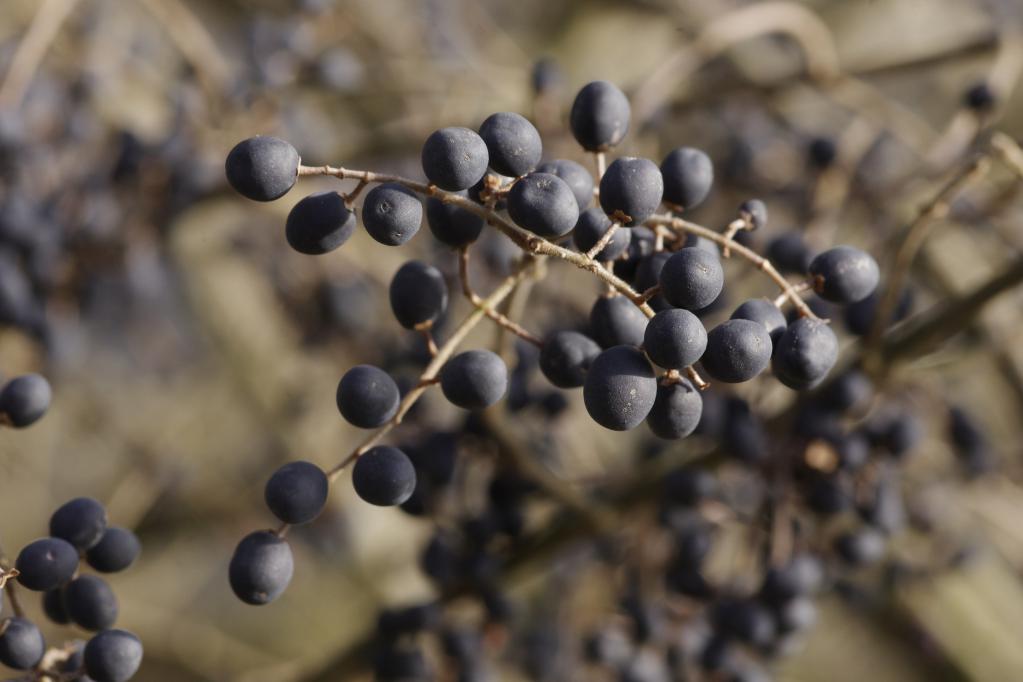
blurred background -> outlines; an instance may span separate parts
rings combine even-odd
[[[567,157],[593,167],[566,130],[567,110],[578,87],[595,78],[614,81],[632,98],[632,129],[617,154],[659,158],[679,144],[704,148],[715,162],[718,183],[692,220],[720,230],[744,198],[762,197],[772,213],[768,230],[748,236],[758,250],[783,231],[799,230],[814,248],[845,242],[870,250],[886,268],[902,230],[978,152],[1023,133],[1023,98],[1018,97],[1023,6],[1013,0],[844,0],[831,2],[436,0],[5,0],[0,6],[0,374],[41,371],[55,387],[50,414],[29,430],[0,430],[0,540],[9,554],[45,532],[50,512],[64,500],[84,494],[107,502],[112,523],[136,528],[145,548],[138,565],[111,580],[122,607],[118,626],[137,632],[146,646],[140,681],[369,680],[358,660],[381,607],[431,596],[416,559],[437,522],[360,502],[343,477],[320,520],[290,533],[297,573],[285,597],[260,609],[241,604],[228,589],[225,566],[243,534],[275,524],[261,499],[266,477],[282,462],[301,457],[329,468],[364,437],[340,418],[333,402],[338,378],[355,363],[377,363],[411,386],[424,363],[422,341],[392,321],[386,285],[403,260],[421,257],[454,277],[457,259],[423,230],[401,251],[380,246],[361,231],[337,252],[313,259],[286,248],[283,219],[298,198],[338,183],[310,178],[278,203],[257,205],[229,192],[222,172],[225,154],[240,138],[270,133],[293,142],[306,162],[421,176],[418,147],[433,129],[453,124],[475,128],[492,111],[518,111],[534,120],[544,137],[545,158]],[[914,522],[892,550],[921,576],[866,594],[851,587],[821,601],[819,625],[774,671],[781,681],[1023,680],[1023,497],[1019,467],[1023,429],[1023,309],[1019,292],[1010,290],[902,358],[885,385],[888,397],[918,417],[924,440],[906,470]],[[912,271],[912,313],[954,300],[1016,263],[1023,245],[1018,166],[996,160],[983,176],[960,190],[936,218]],[[647,472],[649,434],[604,432],[587,418],[576,393],[564,404],[498,410],[545,469],[574,486]],[[584,572],[553,553],[525,563],[509,587],[538,616],[563,607],[590,619],[610,596],[612,577]],[[583,273],[553,262],[520,311],[525,326],[540,333],[584,319],[599,287]],[[973,481],[957,470],[943,419],[949,405],[966,407],[988,435],[995,471]],[[462,430],[466,418],[429,393],[391,443]],[[492,287],[510,262],[509,243],[488,235],[472,268],[478,291]],[[775,295],[768,281],[742,262],[730,262],[723,316],[746,296]],[[792,393],[758,385],[755,398],[767,415],[785,410]],[[726,572],[744,566],[742,535],[717,559]],[[495,454],[463,437],[460,454],[484,468]],[[497,679],[602,679],[583,672],[534,677],[510,668]],[[44,623],[35,594],[27,605],[53,644],[73,635]],[[536,372],[524,385],[542,398],[551,389]],[[495,329],[482,326],[469,345],[493,344]],[[667,449],[694,453],[709,446],[697,438]],[[452,321],[469,309],[454,296]],[[515,361],[514,345],[499,345]]]

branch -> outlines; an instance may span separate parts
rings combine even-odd
[[[468,268],[469,260],[469,245],[459,248],[459,273],[463,294],[474,307],[483,311],[485,315],[497,324],[538,347],[544,346],[542,340],[508,317],[489,306],[484,305],[483,300],[472,290],[469,278]]]

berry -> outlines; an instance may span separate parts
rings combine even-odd
[[[664,159],[660,167],[664,185],[664,201],[680,207],[685,210],[689,210],[702,203],[712,188],[714,176],[713,165],[709,157],[703,151],[689,147],[681,147],[669,153]]]
[[[870,380],[863,372],[856,370],[850,370],[830,382],[818,393],[817,397],[822,407],[841,414],[853,409],[864,406],[871,398],[874,392],[873,386]]]
[[[532,123],[518,113],[502,112],[493,114],[486,119],[480,127],[479,133],[488,150],[490,167],[499,174],[512,177],[520,177],[534,169],[542,157],[542,143],[540,135]]]
[[[639,346],[643,343],[644,331],[647,325],[647,318],[639,308],[628,299],[620,295],[599,297],[592,308],[590,315],[590,324],[594,338],[602,348],[609,348],[613,346],[624,345]]]
[[[558,63],[553,58],[545,57],[536,61],[533,66],[531,73],[531,85],[534,92],[538,95],[542,96],[558,89],[563,85],[564,75]]]
[[[616,346],[602,352],[591,364],[584,386],[584,402],[588,413],[597,423],[608,429],[622,431],[634,428],[646,418],[654,404],[657,393],[657,382],[652,368],[641,351],[631,346]]]
[[[579,207],[574,195],[568,184],[556,175],[540,172],[534,172],[518,180],[512,187],[507,197],[509,215],[516,224],[542,237],[560,237],[571,231],[579,218]]]
[[[71,500],[57,509],[51,517],[49,525],[50,535],[67,541],[80,551],[88,550],[99,542],[105,532],[107,524],[106,510],[98,501],[86,497],[82,497]]]
[[[762,229],[766,226],[768,219],[768,213],[766,205],[762,200],[756,199],[750,199],[743,202],[739,207],[738,212],[740,217],[747,221],[752,230]]]
[[[373,239],[382,244],[392,246],[399,246],[409,241],[418,231],[422,222],[423,210],[422,203],[412,191],[397,183],[387,183],[374,187],[366,196],[363,204],[362,219],[367,231]]]
[[[600,205],[607,215],[614,221],[629,227],[640,225],[656,211],[661,202],[664,188],[662,175],[656,164],[647,159],[632,157],[620,157],[610,164],[600,182]]]
[[[115,622],[118,614],[118,605],[117,600],[110,586],[101,578],[90,575],[82,575],[71,581],[63,590],[63,599],[67,614],[75,624],[87,630],[94,631],[104,630],[111,627]]]
[[[503,360],[493,352],[485,350],[471,350],[460,353],[447,361],[440,373],[440,381],[442,390],[446,398],[454,405],[467,409],[482,409],[494,404],[504,396],[508,385],[508,377],[507,368]]]
[[[416,487],[417,478],[415,468],[406,454],[397,448],[389,446],[375,446],[360,456],[353,467],[352,475],[353,487],[360,498],[371,504],[379,506],[394,506],[402,504],[410,498]]]
[[[760,597],[770,604],[777,606],[797,597],[811,595],[821,589],[824,581],[824,569],[819,560],[808,554],[798,554],[781,566],[769,568],[760,592]]]
[[[448,292],[447,285],[440,271],[436,268],[418,261],[408,261],[396,272],[390,284],[389,295],[392,311],[398,321],[404,328],[409,329],[435,322],[446,311],[448,300]]]
[[[349,423],[361,428],[375,428],[381,426],[397,414],[401,395],[397,385],[390,375],[378,368],[370,365],[358,365],[345,373],[339,383],[336,394],[336,403],[341,414]]]
[[[39,374],[27,374],[10,379],[0,390],[0,423],[6,422],[17,428],[27,427],[42,417],[49,408],[52,397],[52,392],[48,381]]]
[[[287,542],[271,531],[256,531],[243,538],[236,548],[229,565],[229,581],[234,592],[243,602],[254,605],[267,604],[281,595],[288,585],[292,577],[294,568],[292,551]]]
[[[570,127],[575,138],[584,149],[593,152],[606,151],[621,142],[628,130],[631,112],[628,100],[622,91],[608,81],[594,81],[583,87],[576,96],[570,111]]]
[[[78,552],[73,545],[62,539],[50,537],[37,540],[24,547],[18,555],[15,566],[20,573],[16,580],[28,589],[38,591],[47,591],[66,584],[78,568]]]
[[[835,551],[842,560],[848,564],[855,567],[865,566],[876,562],[883,557],[885,550],[885,540],[883,535],[877,531],[869,528],[865,528],[855,531],[848,531],[838,536],[834,542]]]
[[[65,625],[70,623],[71,619],[68,614],[64,599],[64,588],[55,588],[44,592],[42,602],[43,609],[46,616],[54,623]]]
[[[595,207],[591,207],[581,212],[574,228],[573,235],[574,244],[579,251],[585,253],[595,246],[611,227],[611,221],[602,210]],[[631,239],[632,231],[619,229],[615,231],[607,245],[595,255],[595,259],[599,261],[615,260],[627,250]]]
[[[267,506],[276,517],[285,523],[296,525],[310,522],[322,512],[327,500],[329,485],[326,475],[317,465],[304,461],[295,461],[283,465],[271,476],[266,485],[264,495]]]
[[[744,319],[760,323],[764,326],[773,342],[776,342],[787,327],[787,321],[780,309],[767,299],[751,299],[741,304],[732,314],[730,319]]]
[[[701,364],[710,376],[720,381],[728,383],[738,383],[748,381],[756,376],[766,368],[770,361],[772,352],[772,343],[764,325],[749,320],[733,319],[720,324],[708,333],[707,349],[701,359]]]
[[[309,255],[323,255],[343,245],[354,233],[357,222],[355,213],[348,209],[342,197],[337,192],[329,191],[309,195],[298,202],[292,209],[287,218],[285,232],[287,242],[297,252]]]
[[[699,392],[686,378],[680,381],[660,384],[657,389],[657,395],[653,406],[646,418],[646,422],[655,435],[664,439],[679,439],[684,438],[694,432],[701,418],[703,402]]]
[[[421,158],[424,172],[431,183],[445,190],[452,191],[466,190],[471,187],[483,177],[486,172],[489,161],[488,149],[484,141],[476,132],[464,127],[447,127],[436,131],[429,136],[423,145]]]
[[[37,626],[27,619],[22,617],[11,617],[0,623],[0,662],[9,667],[16,670],[28,670],[34,668],[41,660],[45,652],[45,643],[41,633]]]
[[[786,386],[798,390],[810,388],[821,382],[836,362],[838,353],[838,341],[830,326],[823,321],[810,318],[800,318],[787,327],[778,339],[773,355],[772,366],[775,376]]]
[[[837,148],[835,143],[830,137],[814,137],[810,142],[807,148],[807,152],[810,165],[819,170],[823,170],[831,166],[837,157]]]
[[[659,280],[662,294],[671,305],[693,311],[704,308],[714,302],[720,294],[724,285],[724,275],[719,259],[713,254],[697,247],[685,247],[674,254],[667,261],[661,271]]]
[[[133,563],[140,553],[141,545],[138,539],[132,531],[117,527],[108,527],[98,544],[89,549],[86,555],[86,560],[95,570],[106,573],[118,572],[127,568]]]
[[[668,474],[665,480],[664,492],[665,500],[669,505],[684,507],[694,507],[703,500],[710,498],[716,494],[718,489],[718,482],[713,474],[703,469],[695,468],[680,468]]]
[[[865,252],[850,246],[838,246],[821,253],[812,260],[809,267],[809,273],[814,280],[814,289],[819,296],[827,301],[842,304],[855,303],[864,299],[873,293],[879,282],[879,269],[875,260]]]
[[[964,95],[963,102],[966,107],[978,113],[986,113],[991,111],[994,107],[997,101],[996,94],[989,84],[985,82],[979,82],[968,89]]]
[[[794,232],[786,232],[769,241],[766,248],[766,256],[780,273],[804,275],[808,272],[810,264],[813,259],[813,254],[804,241],[801,234]]]
[[[434,237],[443,243],[454,248],[458,248],[473,243],[478,238],[484,226],[484,219],[478,215],[466,209],[450,203],[446,203],[441,199],[434,197],[428,197],[426,204],[426,215],[429,228]],[[463,191],[456,194],[468,198],[468,193]]]
[[[84,663],[86,674],[96,682],[126,682],[134,676],[140,667],[143,656],[143,646],[138,637],[124,630],[110,629],[99,633],[89,640],[84,649]]]
[[[557,159],[543,163],[536,168],[537,172],[546,173],[558,176],[568,184],[574,194],[580,211],[584,210],[592,204],[593,200],[594,181],[590,172],[577,162],[563,159]]]
[[[644,350],[654,363],[666,369],[681,369],[697,362],[704,353],[707,343],[707,333],[701,321],[688,310],[671,308],[658,312],[647,324],[643,341]]]
[[[545,340],[539,356],[539,365],[542,373],[551,383],[560,388],[577,388],[584,384],[587,371],[595,358],[600,354],[601,348],[595,341],[581,333],[570,331],[561,331],[553,334]]]
[[[239,142],[228,154],[225,164],[227,180],[235,190],[247,198],[258,201],[272,201],[286,194],[296,182],[298,168],[300,161],[299,154],[291,144],[278,138],[269,136],[257,136]]]

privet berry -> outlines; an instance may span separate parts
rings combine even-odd
[[[75,624],[87,630],[94,631],[104,630],[113,626],[118,616],[118,602],[110,586],[101,578],[91,575],[81,575],[70,582],[63,590],[63,599],[67,614]]]
[[[417,261],[408,261],[396,272],[390,284],[389,295],[392,311],[400,325],[408,329],[435,322],[446,310],[448,301],[448,291],[446,282],[438,269],[430,265]]]
[[[655,402],[646,418],[647,424],[655,435],[664,439],[681,439],[693,433],[699,423],[702,414],[703,402],[701,395],[687,378],[676,381],[663,381],[658,385]]]
[[[85,551],[96,545],[102,537],[107,527],[107,515],[103,505],[93,499],[85,497],[80,497],[69,501],[60,507],[52,514],[49,525],[50,535],[56,538],[60,538],[70,543],[79,551]]]
[[[297,525],[310,522],[320,514],[325,506],[329,490],[329,484],[325,473],[316,465],[306,461],[295,461],[283,465],[271,476],[266,485],[264,495],[267,506],[276,517],[285,523]]]
[[[34,668],[41,660],[45,652],[45,643],[42,635],[37,626],[27,619],[22,617],[13,617],[0,622],[0,663],[16,670],[28,670]]]
[[[611,221],[601,209],[592,207],[581,212],[573,232],[573,240],[576,247],[580,252],[587,253],[603,238],[612,225]],[[602,261],[615,260],[625,252],[629,245],[633,231],[618,229],[613,234],[609,242],[594,256],[595,260]]]
[[[71,619],[68,614],[64,599],[64,588],[61,587],[46,591],[43,595],[42,604],[45,615],[53,622],[57,624],[65,625],[70,623]]]
[[[820,254],[813,259],[809,267],[809,274],[813,281],[814,290],[821,298],[834,303],[844,304],[855,303],[864,299],[873,293],[879,281],[879,269],[877,263],[869,254],[850,246],[837,246]]]
[[[137,558],[141,551],[141,544],[135,534],[127,529],[116,527],[108,527],[99,542],[86,552],[86,559],[90,566],[100,572],[109,573],[122,571],[130,566]]]
[[[527,119],[519,114],[510,112],[501,112],[490,115],[480,126],[479,133],[486,145],[489,153],[489,163],[491,168],[502,175],[513,177],[520,177],[534,169],[541,159],[542,153],[542,142],[539,132]]]
[[[331,252],[345,243],[354,233],[357,222],[355,213],[349,210],[340,194],[333,191],[327,191],[310,195],[299,201],[291,210],[286,221],[285,233],[288,244],[297,252],[308,255],[321,255]]]
[[[560,331],[548,336],[545,340],[539,356],[539,365],[542,373],[551,383],[560,388],[576,388],[583,386],[589,366],[601,351],[600,346],[591,338],[581,333],[573,331]]]
[[[379,506],[394,506],[402,504],[411,497],[417,482],[416,470],[407,455],[400,449],[389,446],[375,446],[360,456],[353,467],[352,475],[353,487],[360,498],[371,504]]]
[[[515,223],[535,234],[549,238],[560,237],[571,231],[579,218],[579,206],[569,185],[556,175],[540,172],[534,172],[517,181],[513,186],[507,197],[509,215]]]
[[[17,557],[15,566],[20,573],[16,580],[28,589],[38,591],[50,590],[68,583],[78,567],[78,552],[75,547],[63,539],[50,537],[37,540],[24,547]]]
[[[742,319],[749,320],[763,324],[774,343],[787,327],[787,321],[785,316],[773,302],[766,299],[750,299],[738,306],[729,319]]]
[[[750,199],[743,202],[739,207],[738,212],[740,217],[745,220],[752,230],[762,229],[767,226],[768,218],[768,211],[765,203],[759,199]]]
[[[489,161],[487,146],[484,141],[476,132],[464,127],[448,127],[436,131],[429,136],[423,145],[421,159],[424,172],[431,183],[445,190],[452,191],[466,190],[478,182],[485,175]]]
[[[0,390],[0,424],[6,422],[17,428],[27,427],[41,418],[49,408],[52,398],[52,392],[49,382],[39,374],[27,374],[10,379]]]
[[[778,339],[774,349],[772,367],[776,378],[788,387],[799,390],[810,388],[820,382],[832,368],[837,360],[838,348],[837,338],[829,325],[822,321],[803,317],[788,326]]]
[[[692,313],[683,309],[672,308],[660,311],[647,323],[643,339],[644,349],[650,359],[657,365],[666,369],[681,369],[696,363],[705,352],[707,343],[707,333],[701,321]]]
[[[647,325],[647,318],[633,302],[621,295],[600,296],[592,307],[590,314],[590,325],[593,337],[602,348],[609,348],[613,346],[624,345],[639,346],[643,344],[644,332]]]
[[[664,188],[662,175],[656,164],[647,159],[632,157],[621,157],[611,163],[600,181],[600,205],[611,220],[629,227],[640,225],[655,213],[661,202]]]
[[[585,407],[593,420],[608,429],[622,431],[635,428],[646,418],[654,404],[657,392],[657,383],[653,369],[642,352],[631,346],[617,346],[604,351],[593,361],[587,374],[583,392]]]
[[[714,180],[713,165],[709,157],[703,151],[690,147],[680,147],[669,153],[664,159],[660,167],[664,185],[664,200],[686,211],[700,205],[709,193]]]
[[[84,649],[83,660],[86,673],[96,682],[128,682],[137,672],[143,659],[143,647],[141,641],[132,633],[117,629],[110,629],[99,633],[89,640]]]
[[[574,195],[581,212],[593,204],[594,179],[590,172],[576,161],[562,159],[556,159],[544,163],[538,166],[536,171],[556,175],[568,184]]]
[[[798,275],[804,275],[808,272],[810,264],[814,256],[809,247],[805,242],[801,234],[794,232],[786,232],[770,240],[767,245],[765,254],[779,272]]]
[[[227,180],[236,191],[249,199],[266,202],[275,200],[288,192],[297,181],[297,172],[300,161],[299,154],[290,143],[272,136],[257,136],[239,142],[228,154],[225,164]]]
[[[772,352],[772,343],[764,325],[749,320],[733,319],[720,324],[708,333],[707,348],[701,359],[702,366],[711,377],[726,383],[738,383],[748,381],[762,372],[769,364]]]
[[[340,380],[336,394],[336,402],[341,415],[353,425],[362,428],[376,428],[390,420],[397,412],[401,396],[397,385],[390,375],[378,368],[370,365],[359,365],[348,370]]]
[[[454,405],[467,409],[482,409],[494,404],[504,396],[508,385],[508,375],[507,368],[503,360],[493,352],[485,350],[471,350],[460,353],[447,361],[440,373],[440,382],[444,396]]]
[[[445,244],[454,248],[458,248],[476,242],[484,226],[484,221],[482,217],[466,209],[451,203],[447,203],[436,197],[428,197],[426,204],[426,215],[429,228],[435,238]],[[457,192],[462,197],[468,198],[468,192]]]
[[[619,144],[629,129],[631,110],[628,100],[622,91],[608,81],[594,81],[583,87],[577,94],[570,111],[570,128],[575,138],[584,149],[594,152],[605,151]]]
[[[255,531],[243,538],[236,548],[229,566],[229,582],[237,597],[248,604],[259,605],[271,602],[283,593],[292,578],[294,565],[291,549],[287,542],[271,531]]]
[[[363,202],[362,217],[363,223],[367,231],[373,239],[382,244],[392,246],[399,246],[409,241],[419,230],[423,215],[422,203],[412,191],[396,183],[387,183],[376,186],[368,192]]]
[[[704,308],[714,302],[722,291],[724,284],[724,274],[719,260],[716,255],[697,247],[685,247],[674,254],[665,262],[660,274],[661,293],[671,305],[693,311]]]

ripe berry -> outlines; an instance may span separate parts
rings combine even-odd
[[[336,400],[339,411],[345,419],[355,426],[362,428],[376,428],[390,420],[397,412],[401,396],[397,385],[390,375],[379,368],[369,365],[358,365],[345,373],[339,383],[336,394]]]
[[[548,173],[558,176],[568,184],[575,196],[580,212],[591,205],[593,201],[594,180],[589,171],[577,162],[563,159],[557,159],[543,163],[536,168],[537,172]]]
[[[772,351],[772,342],[763,324],[748,320],[734,319],[720,324],[708,333],[707,349],[701,359],[701,364],[710,376],[720,381],[728,383],[738,383],[748,381],[764,370],[770,362]]]
[[[445,190],[452,191],[466,190],[471,187],[483,177],[488,167],[489,157],[486,144],[476,132],[464,127],[447,127],[436,131],[429,136],[423,145],[421,158],[424,172],[431,183]]]
[[[778,338],[787,327],[787,321],[780,309],[767,299],[750,299],[741,304],[732,314],[730,319],[742,319],[754,321],[763,325],[774,343]]]
[[[24,547],[18,555],[15,566],[21,574],[16,579],[28,589],[38,591],[50,590],[68,583],[78,567],[78,552],[73,545],[62,539],[50,537],[37,540]]]
[[[834,303],[845,304],[853,303],[863,300],[876,289],[879,279],[879,269],[875,260],[865,252],[850,246],[837,246],[820,254],[810,263],[809,273],[814,279],[814,289],[821,298]]]
[[[42,635],[37,626],[27,619],[22,617],[11,617],[0,623],[0,663],[15,670],[28,670],[34,668],[41,660],[45,652],[45,643]]]
[[[829,325],[820,320],[809,318],[800,318],[787,327],[778,339],[773,355],[772,366],[775,376],[786,386],[798,390],[809,388],[823,380],[837,360],[838,348],[837,338]]]
[[[334,250],[344,244],[354,233],[357,222],[355,214],[347,208],[342,197],[337,192],[329,191],[309,195],[298,202],[289,213],[286,223],[285,234],[287,242],[297,252],[309,255],[322,255]]]
[[[766,256],[779,272],[788,274],[805,275],[808,271],[810,264],[813,259],[813,254],[804,241],[802,235],[796,232],[786,232],[769,241],[766,248]]]
[[[264,495],[267,506],[276,517],[285,523],[297,525],[312,521],[321,513],[326,503],[329,490],[329,483],[323,471],[317,465],[304,461],[294,461],[281,466],[267,482]]]
[[[63,590],[63,598],[68,616],[77,625],[87,630],[97,631],[109,628],[115,623],[118,613],[118,602],[110,586],[101,578],[90,575],[81,575],[70,582]]]
[[[771,605],[777,606],[797,597],[812,595],[822,587],[824,580],[824,569],[819,560],[811,555],[807,554],[797,554],[784,565],[769,568],[760,592],[760,597]]]
[[[507,390],[508,382],[507,368],[503,360],[493,352],[485,350],[469,350],[461,353],[448,360],[440,372],[440,381],[442,390],[446,398],[455,405],[467,409],[482,409],[494,404],[501,399]]]
[[[50,535],[67,541],[80,551],[86,550],[96,545],[102,537],[106,529],[107,521],[106,510],[98,501],[86,497],[82,497],[71,500],[57,509],[51,517],[49,525]]]
[[[834,162],[837,156],[837,148],[833,139],[819,136],[812,139],[807,148],[807,152],[810,165],[815,169],[822,170],[831,166]]]
[[[71,622],[70,616],[68,614],[64,599],[64,588],[61,587],[46,591],[43,595],[42,604],[45,615],[54,623],[65,625]]]
[[[416,487],[417,478],[415,468],[406,454],[397,448],[389,446],[375,446],[360,456],[353,467],[352,475],[353,487],[360,498],[371,504],[379,506],[394,506],[402,504],[410,498]]]
[[[291,549],[287,542],[271,531],[256,531],[243,538],[236,548],[229,565],[229,581],[234,592],[245,603],[259,605],[271,602],[283,593],[292,578],[294,565]]]
[[[741,217],[749,223],[751,229],[755,230],[764,228],[767,224],[768,218],[768,213],[766,205],[762,200],[756,199],[750,199],[743,202],[739,207],[738,212]]]
[[[378,242],[385,245],[396,246],[406,243],[418,232],[422,221],[423,211],[422,203],[412,191],[396,183],[387,183],[374,187],[366,196],[363,204],[362,219],[368,233]]]
[[[883,557],[885,550],[885,540],[883,535],[877,531],[869,528],[864,528],[856,531],[848,531],[835,538],[834,545],[836,552],[841,559],[851,566],[857,567],[875,563]]]
[[[607,215],[617,223],[630,227],[640,225],[655,212],[661,203],[664,187],[660,170],[652,161],[643,158],[629,157],[620,157],[610,164],[600,182],[600,205]]]
[[[634,428],[646,418],[654,404],[657,392],[657,382],[652,368],[642,352],[631,346],[617,346],[604,351],[593,361],[587,374],[584,386],[584,402],[588,413],[595,421],[608,429],[622,431]]]
[[[686,247],[673,254],[661,270],[660,279],[661,293],[671,305],[693,311],[704,308],[714,302],[722,291],[724,284],[724,274],[719,260],[715,255],[703,249],[692,247]]]
[[[509,177],[520,177],[534,169],[542,157],[542,143],[540,135],[532,123],[518,113],[503,112],[493,114],[486,119],[480,127],[479,133],[486,145],[489,153],[489,165],[496,172]]]
[[[594,81],[583,87],[576,96],[570,111],[570,127],[575,138],[584,149],[594,152],[607,150],[621,142],[628,130],[631,112],[628,100],[622,91],[608,81]]]
[[[662,383],[658,386],[655,402],[646,419],[647,424],[655,435],[664,439],[681,439],[693,433],[700,421],[703,403],[700,393],[686,378],[672,383]]]
[[[551,383],[560,388],[577,388],[584,384],[587,371],[593,361],[601,352],[600,346],[592,339],[580,333],[572,331],[561,331],[553,334],[546,339],[539,355],[539,365],[542,373]]]
[[[579,251],[585,253],[595,246],[611,227],[611,221],[601,209],[592,207],[581,212],[574,228],[573,235],[574,244]],[[595,259],[599,261],[615,260],[625,252],[631,240],[632,230],[617,229],[604,248],[595,255]]]
[[[418,261],[408,261],[396,272],[390,284],[389,295],[392,311],[399,323],[408,330],[435,321],[446,311],[448,300],[448,288],[443,276],[437,268]]]
[[[542,237],[560,237],[571,231],[579,218],[579,207],[574,195],[567,183],[557,176],[549,173],[534,172],[518,180],[512,187],[507,199],[509,215],[516,224]]]
[[[428,197],[426,204],[426,215],[429,228],[434,237],[446,245],[456,248],[473,243],[479,236],[484,226],[484,219],[468,210],[435,197]],[[468,192],[458,192],[459,196],[468,197]]]
[[[121,571],[129,567],[139,555],[141,550],[141,545],[138,539],[132,531],[117,527],[108,527],[98,544],[89,549],[86,555],[87,562],[97,571],[108,573]]]
[[[6,422],[17,428],[27,427],[39,419],[45,414],[51,403],[52,393],[49,383],[45,378],[38,374],[27,374],[10,379],[0,390],[0,423]]]
[[[707,343],[707,333],[701,321],[692,313],[684,309],[670,308],[657,313],[647,324],[643,340],[644,349],[650,359],[657,365],[666,369],[681,369],[697,362],[704,353]]]
[[[637,306],[622,295],[600,296],[590,311],[590,325],[593,337],[603,349],[621,345],[640,346],[643,342],[644,331],[647,325],[647,318]]]
[[[994,91],[988,83],[984,82],[979,82],[968,89],[964,95],[963,102],[966,107],[978,113],[987,113],[993,109],[997,99]]]
[[[84,663],[86,674],[96,682],[126,682],[134,676],[140,667],[143,656],[143,647],[141,642],[134,634],[118,629],[110,629],[99,633],[89,640],[84,649]]]
[[[257,136],[242,141],[231,150],[226,158],[225,169],[228,181],[235,190],[247,198],[258,201],[272,201],[284,195],[290,190],[297,180],[297,172],[300,161],[299,154],[291,144],[278,138],[269,136]]]
[[[664,159],[660,167],[664,185],[664,201],[680,207],[685,210],[689,210],[702,203],[712,188],[714,176],[712,161],[703,151],[689,147],[681,147],[669,153]]]

